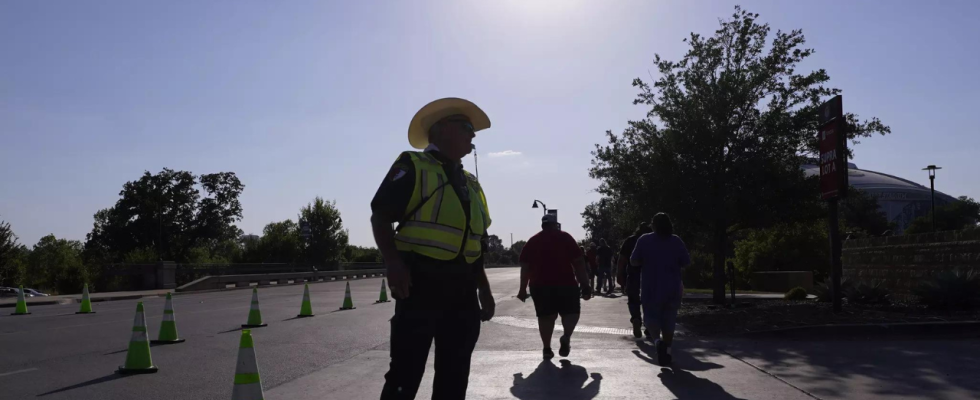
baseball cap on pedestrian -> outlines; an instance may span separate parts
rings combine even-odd
[[[543,224],[546,223],[558,223],[557,218],[557,216],[553,214],[547,214],[543,216],[541,220]]]

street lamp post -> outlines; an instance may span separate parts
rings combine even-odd
[[[538,208],[538,204],[540,203],[543,209],[543,215],[547,214],[548,210],[547,206],[542,202],[538,200],[534,200],[534,204],[533,202],[532,208]]]
[[[935,203],[935,189],[934,185],[935,177],[935,171],[942,168],[934,165],[930,165],[922,170],[927,170],[929,175],[930,180],[931,198],[932,231],[936,233],[936,226]]]

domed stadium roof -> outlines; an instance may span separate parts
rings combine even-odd
[[[889,221],[896,223],[898,233],[905,230],[915,218],[928,215],[931,208],[931,197],[930,188],[902,178],[879,172],[859,169],[854,163],[848,163],[848,175],[849,185],[868,194],[877,200],[882,211],[884,211]],[[951,196],[936,191],[936,205],[940,206],[957,200]],[[809,176],[819,175],[819,166],[815,164],[808,164],[803,166],[805,173]]]

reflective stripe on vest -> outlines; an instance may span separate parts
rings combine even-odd
[[[470,226],[466,229],[466,215],[462,207],[462,202],[453,188],[444,184],[449,181],[442,164],[434,156],[420,152],[406,152],[413,161],[416,170],[415,189],[405,211],[407,213],[418,207],[414,214],[401,224],[395,237],[397,250],[409,251],[440,260],[454,260],[461,252],[467,263],[474,263],[482,254],[481,240],[489,220],[484,194],[472,175],[464,171],[468,183],[467,188],[470,199]]]

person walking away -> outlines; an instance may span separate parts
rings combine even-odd
[[[557,216],[548,214],[542,218],[541,231],[529,239],[520,255],[521,275],[518,297],[523,303],[528,297],[527,289],[529,285],[538,321],[539,331],[543,345],[543,356],[546,360],[555,356],[551,348],[551,341],[556,320],[560,315],[564,332],[560,339],[559,355],[566,358],[570,352],[570,340],[580,316],[580,298],[588,301],[591,297],[592,291],[583,254],[572,236],[560,230],[557,224]]]
[[[430,348],[435,342],[435,373],[432,399],[465,399],[472,353],[479,337],[481,320],[486,321],[493,317],[495,305],[483,264],[486,233],[491,221],[484,192],[474,176],[462,168],[461,158],[472,151],[472,141],[476,132],[490,127],[488,116],[472,102],[456,98],[445,98],[431,102],[418,111],[410,123],[408,135],[412,147],[425,150],[402,152],[380,186],[371,204],[373,235],[385,261],[389,286],[396,303],[391,323],[390,365],[380,399],[414,399],[423,376]]]
[[[630,314],[630,322],[632,326],[634,338],[642,338],[642,326],[643,322],[641,308],[641,301],[640,297],[641,287],[641,274],[642,268],[638,266],[631,266],[629,260],[632,255],[638,239],[643,235],[652,232],[648,223],[641,223],[631,236],[624,240],[618,253],[619,257],[617,263],[617,281],[623,288],[628,300],[627,304]]]
[[[613,290],[614,284],[612,274],[612,264],[613,252],[607,243],[605,239],[601,239],[600,244],[596,252],[598,261],[599,291],[601,292],[604,286],[607,294],[611,294]]]
[[[590,242],[589,248],[586,253],[586,259],[589,270],[589,279],[590,285],[593,289],[593,293],[597,293],[598,289],[596,280],[598,272],[598,268],[596,252],[597,246],[595,242]]]
[[[683,291],[681,277],[682,269],[690,264],[690,256],[682,240],[673,233],[672,221],[666,213],[659,213],[654,216],[652,223],[653,233],[644,234],[638,239],[630,259],[631,265],[641,267],[641,297],[642,311],[646,326],[657,349],[658,363],[663,366],[669,365],[672,360],[671,346],[673,342],[676,323],[676,318]]]

